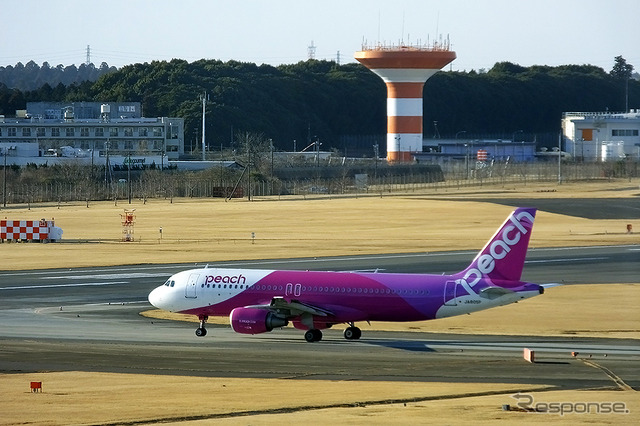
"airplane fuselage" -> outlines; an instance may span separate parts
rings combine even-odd
[[[520,282],[510,284],[521,291],[506,294],[498,298],[482,297],[481,290],[491,286],[483,281],[476,284],[470,293],[456,275],[399,274],[344,272],[296,271],[204,268],[183,271],[173,276],[165,286],[171,288],[164,291],[164,296],[150,296],[156,306],[166,303],[163,308],[170,311],[201,316],[225,316],[237,307],[251,305],[268,305],[275,296],[290,300],[301,300],[314,306],[321,306],[333,315],[326,319],[333,323],[360,321],[421,321],[469,313],[513,302],[540,294],[542,290],[539,285]],[[176,288],[175,281],[187,283]]]

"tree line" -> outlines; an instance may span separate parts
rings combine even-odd
[[[372,144],[386,133],[386,88],[382,80],[362,65],[354,63],[340,65],[330,61],[311,60],[276,67],[235,61],[203,60],[192,62],[176,59],[129,65],[114,71],[105,64],[98,69],[106,71],[94,81],[58,83],[55,87],[47,83],[33,90],[22,90],[0,83],[0,114],[12,115],[16,109],[25,109],[27,101],[141,101],[145,116],[176,116],[185,118],[185,151],[200,146],[202,97],[206,92],[206,131],[208,150],[241,149],[236,137],[241,132],[263,134],[278,150],[300,150],[316,138],[322,143],[321,149],[353,152],[351,142],[358,139],[369,157],[373,154]],[[480,137],[510,138],[515,131],[522,131],[523,140],[536,138],[541,146],[556,145],[563,111],[622,111],[626,108],[640,108],[640,82],[631,78],[632,66],[618,56],[610,72],[593,65],[534,66],[524,67],[508,62],[497,63],[487,71],[441,71],[431,78],[424,87],[424,133],[426,137],[452,138],[463,133],[465,138]]]
[[[0,66],[0,83],[11,89],[17,89],[21,91],[31,91],[39,89],[46,84],[51,87],[55,87],[59,85],[68,86],[74,84],[78,84],[87,81],[94,82],[102,75],[116,71],[117,67],[110,67],[106,62],[102,62],[100,66],[96,67],[93,63],[86,64],[65,66],[61,64],[52,67],[48,62],[44,62],[41,66],[32,60],[23,65],[20,61],[14,66],[10,65],[6,66]]]

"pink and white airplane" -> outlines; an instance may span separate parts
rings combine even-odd
[[[536,212],[535,208],[517,208],[508,218],[465,270],[449,275],[386,273],[336,272],[207,268],[186,270],[173,275],[162,285],[153,290],[148,297],[151,304],[163,310],[199,316],[200,325],[196,331],[197,336],[206,336],[205,324],[209,316],[230,316],[231,327],[237,333],[258,334],[291,324],[296,328],[306,330],[304,336],[307,342],[321,341],[323,330],[338,324],[348,324],[343,336],[349,340],[360,339],[361,331],[354,323],[365,321],[423,321],[465,314],[511,303],[542,294],[545,288],[556,284],[542,285],[520,281]]]

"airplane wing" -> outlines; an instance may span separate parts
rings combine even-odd
[[[268,305],[257,305],[245,306],[245,308],[262,309],[273,311],[273,312],[284,315],[290,318],[306,314],[310,314],[316,316],[320,316],[324,317],[334,315],[331,311],[295,300],[288,301],[282,297],[274,297]]]

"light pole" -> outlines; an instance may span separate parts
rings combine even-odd
[[[7,208],[6,207],[6,199],[7,185],[6,178],[7,180],[6,173],[7,165],[6,158],[7,156],[6,147],[3,151],[3,207]]]
[[[377,143],[373,145],[374,150],[375,164],[374,175],[374,179],[377,179],[377,171],[379,155],[379,143],[378,145]]]
[[[128,194],[128,204],[131,204],[132,200],[131,187],[131,150],[130,148],[128,154],[127,174]]]
[[[466,176],[466,180],[470,179],[469,178],[469,154],[470,156],[469,148],[469,144],[467,143],[464,144],[465,148],[465,164]]]

